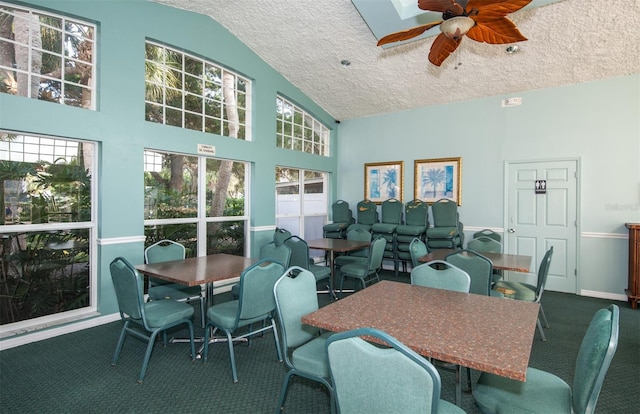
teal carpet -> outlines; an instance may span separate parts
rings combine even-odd
[[[165,348],[159,341],[155,346],[144,383],[136,384],[146,344],[131,337],[126,340],[118,365],[111,367],[111,361],[122,323],[117,322],[7,350],[0,353],[0,413],[168,413],[183,412],[274,413],[285,372],[285,366],[277,361],[272,334],[252,340],[251,347],[241,344],[235,346],[239,383],[233,385],[226,343],[211,345],[208,363],[190,361],[188,344],[171,344]],[[547,342],[542,342],[536,332],[530,365],[556,374],[568,382],[572,382],[575,358],[582,336],[596,310],[607,306],[611,301],[545,291],[543,303],[551,328],[546,330]],[[621,308],[620,342],[597,405],[596,413],[637,413],[640,393],[640,310],[633,311],[627,303],[616,302]],[[284,411],[290,413],[329,413],[329,399],[327,393],[312,382],[295,378],[290,387]],[[443,398],[453,402],[454,380],[452,373],[444,371],[441,375],[443,386]],[[470,394],[463,394],[463,408],[469,413],[478,413]],[[326,303],[326,295],[322,295],[321,301]],[[473,372],[474,382],[479,373]]]

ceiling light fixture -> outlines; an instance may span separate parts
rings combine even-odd
[[[444,21],[440,24],[440,28],[441,32],[445,34],[449,39],[457,40],[461,38],[475,25],[475,21],[469,17],[465,16],[457,16]]]

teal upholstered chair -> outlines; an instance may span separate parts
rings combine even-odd
[[[172,283],[153,277],[149,277],[148,288],[148,300],[172,299],[183,302],[199,301],[200,305],[201,323],[203,328],[205,325],[205,300],[201,286],[186,286],[176,283]],[[147,247],[144,252],[145,259],[145,263],[157,263],[161,262],[185,259],[185,246],[172,240],[162,240]]]
[[[488,237],[495,240],[496,241],[501,243],[502,242],[502,238],[500,234],[495,232],[495,231],[488,229],[484,229],[475,233],[471,236],[475,239],[481,237]]]
[[[286,398],[289,382],[294,375],[305,378],[321,383],[328,389],[333,407],[333,388],[329,378],[329,368],[325,349],[326,341],[331,333],[322,334],[319,329],[302,323],[301,317],[319,309],[316,287],[315,278],[308,270],[297,267],[291,267],[286,272],[275,284],[273,292],[275,299],[278,318],[284,349],[283,355],[285,364],[288,370],[283,382],[278,406],[275,413],[279,413],[283,408]]]
[[[332,223],[329,223],[323,226],[323,236],[326,238],[344,238],[349,225],[355,223],[352,211],[346,201],[342,200],[338,200],[332,204]]]
[[[563,413],[590,414],[594,413],[597,401],[608,369],[617,347],[619,332],[619,308],[615,305],[611,305],[596,312],[583,338],[577,355],[573,380],[571,386],[554,374],[529,367],[526,373],[526,381],[522,382],[483,372],[480,376],[473,395],[476,404],[483,413],[522,413],[559,414]]]
[[[368,259],[369,247],[365,247],[365,248],[348,252],[348,253],[338,256],[334,260],[334,265],[338,268],[346,264],[353,263],[365,263]],[[371,242],[372,237],[372,233],[362,228],[354,228],[347,232],[346,240],[351,240]]]
[[[144,283],[142,275],[124,258],[119,257],[110,262],[110,271],[115,291],[121,318],[124,323],[112,362],[112,366],[117,363],[127,335],[131,335],[148,343],[138,381],[140,384],[144,379],[156,337],[162,331],[166,346],[166,330],[175,326],[187,324],[190,336],[191,356],[194,361],[196,356],[195,349],[193,325],[191,321],[194,312],[193,307],[185,303],[172,300],[157,300],[144,303],[143,288]]]
[[[418,413],[465,413],[462,409],[440,398],[441,380],[437,370],[430,362],[387,333],[371,328],[363,328],[332,335],[327,341],[326,346],[332,381],[334,385],[335,401],[341,414],[365,413],[401,413],[405,414]],[[388,347],[377,346],[363,340],[360,336],[373,339],[384,344]]]
[[[233,341],[243,338],[247,338],[254,335],[271,329],[273,332],[278,359],[282,361],[280,346],[276,327],[274,319],[275,301],[272,293],[274,284],[283,273],[285,269],[283,265],[268,259],[264,259],[257,262],[243,271],[240,277],[239,288],[239,299],[226,302],[210,307],[207,312],[207,324],[205,330],[204,355],[204,362],[208,360],[209,337],[213,327],[213,333],[219,329],[226,334],[230,357],[233,381],[238,383]],[[233,333],[243,327],[248,327],[248,331],[233,338]],[[253,329],[252,324],[259,324],[259,328]],[[264,323],[257,323],[270,321],[268,325]]]
[[[502,243],[494,238],[487,236],[479,236],[467,242],[467,249],[475,251],[481,253],[502,253],[503,249]],[[502,271],[495,269],[494,268],[492,276],[492,283],[495,283],[502,279]]]
[[[539,303],[539,316],[537,322],[537,326],[540,334],[543,341],[546,341],[542,323],[547,329],[549,325],[541,303],[541,298],[544,291],[553,253],[553,246],[551,246],[544,256],[539,266],[536,285],[527,284],[514,281],[499,281],[494,285],[494,289],[501,288],[509,289],[515,292],[514,297],[516,299]]]
[[[421,240],[415,237],[411,242],[409,246],[409,251],[413,268],[417,267],[417,266],[421,265],[419,258],[428,254],[428,249],[426,244]]]
[[[341,275],[340,292],[342,296],[344,282],[345,278],[351,278],[360,280],[363,289],[369,284],[379,280],[379,272],[382,268],[382,264],[386,242],[385,238],[379,237],[371,242],[367,263],[353,263],[342,266],[339,271]]]
[[[370,232],[373,224],[379,222],[379,217],[377,209],[377,205],[373,201],[365,199],[357,203],[356,218],[356,222],[348,226],[347,231],[348,231],[354,228],[362,228]]]
[[[411,261],[410,244],[415,237],[422,241],[426,240],[426,231],[429,225],[428,218],[428,204],[419,199],[415,199],[404,204],[404,213],[405,223],[397,226],[396,230],[397,248],[398,260],[404,264]]]
[[[291,255],[289,263],[290,266],[295,266],[310,271],[314,276],[317,282],[331,278],[331,268],[326,266],[320,266],[313,263],[310,257],[308,244],[301,238],[297,236],[291,236],[283,243],[291,250]]]
[[[502,243],[494,239],[487,236],[481,236],[470,240],[467,244],[467,249],[476,251],[481,253],[485,252],[494,253],[502,253],[503,247]]]
[[[440,260],[434,260],[418,266],[412,269],[411,274],[411,284],[421,286],[467,293],[469,292],[471,281],[470,276],[463,270],[450,263]],[[456,404],[461,405],[461,365],[438,362],[442,368],[455,372],[456,378]],[[471,371],[467,368],[468,389],[472,390],[471,379]]]
[[[429,248],[462,248],[464,239],[462,225],[459,220],[457,208],[457,203],[451,200],[442,198],[433,203],[431,207],[434,225],[426,230],[427,244]]]
[[[262,246],[259,253],[259,259],[268,259],[282,264],[286,268],[290,265],[291,255],[292,253],[290,248],[284,243],[292,234],[286,230],[280,229],[276,229],[272,241]],[[239,283],[232,286],[231,292],[232,294],[232,299],[236,300],[239,296]]]
[[[468,273],[471,279],[470,293],[491,296],[504,297],[501,293],[491,289],[492,282],[493,266],[491,261],[477,252],[470,250],[459,250],[444,257],[446,262],[451,263]]]
[[[398,226],[402,224],[402,218],[404,206],[400,200],[394,198],[390,198],[382,202],[381,207],[381,217],[380,222],[373,224],[371,228],[372,234],[372,238],[380,237],[384,237],[387,241],[385,249],[384,258],[392,260],[394,264],[394,271],[397,277],[399,262],[397,258],[397,235],[396,231]]]
[[[420,265],[412,269],[410,276],[411,284],[416,285],[468,293],[471,281],[470,276],[463,270],[448,262],[440,260],[434,260]]]

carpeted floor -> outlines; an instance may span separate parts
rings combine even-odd
[[[145,344],[131,337],[126,340],[118,366],[110,364],[121,326],[120,322],[105,325],[0,352],[0,413],[143,413],[186,412],[274,413],[285,372],[285,366],[277,361],[273,337],[269,334],[253,340],[250,347],[239,345],[235,346],[239,383],[232,384],[227,344],[212,345],[208,363],[190,362],[188,344],[171,344],[165,348],[159,342],[155,346],[144,383],[136,384],[142,361]],[[542,342],[536,332],[529,366],[552,372],[571,384],[576,353],[585,330],[596,310],[609,305],[610,301],[545,291],[542,302],[551,326],[546,332],[548,342]],[[620,307],[621,326],[618,349],[608,373],[596,408],[597,413],[637,413],[640,393],[640,310],[633,311],[627,303],[616,302]],[[290,413],[329,413],[329,400],[327,393],[312,382],[295,378],[290,387],[284,411]],[[454,383],[453,373],[441,372],[444,399],[453,401]],[[463,408],[469,413],[479,413],[470,394],[463,394]],[[408,277],[401,275],[398,279],[407,283]],[[384,278],[395,279],[389,272]],[[326,303],[326,295],[322,295],[321,302]],[[479,373],[473,372],[474,382]]]

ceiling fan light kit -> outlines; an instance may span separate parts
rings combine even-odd
[[[442,33],[450,39],[456,40],[461,38],[475,25],[475,21],[469,17],[465,16],[457,16],[444,21],[440,25],[440,29]]]
[[[442,21],[430,23],[384,36],[378,41],[377,46],[407,40],[421,35],[433,27],[440,26],[441,33],[433,41],[429,55],[429,61],[436,66],[440,66],[448,56],[456,50],[465,35],[475,41],[493,44],[508,44],[528,40],[520,32],[513,22],[505,16],[519,10],[529,4],[533,0],[469,0],[464,6],[452,0],[418,0],[418,9],[442,13]]]

